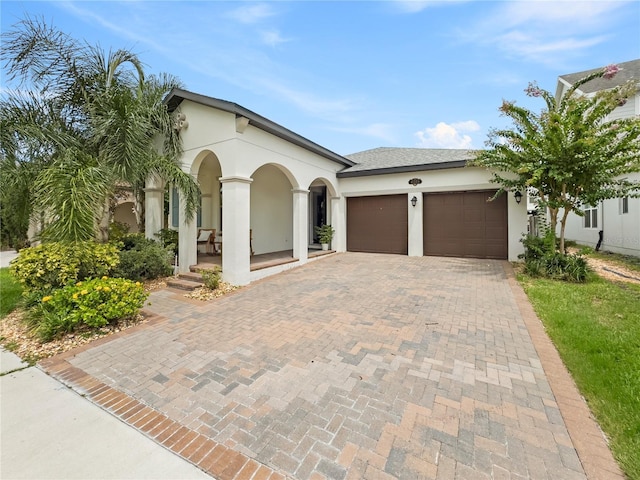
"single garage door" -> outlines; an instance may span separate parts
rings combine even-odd
[[[408,254],[408,228],[407,195],[384,195],[382,196],[360,197],[347,197],[347,250],[357,252]]]
[[[508,259],[507,198],[506,193],[491,202],[487,201],[496,191],[475,191],[473,192],[424,193],[423,246],[425,255],[504,259]]]

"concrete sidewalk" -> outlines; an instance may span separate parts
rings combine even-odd
[[[12,251],[0,251],[0,268],[8,267],[9,266],[11,261],[16,258],[18,257],[18,253],[16,251],[10,250]]]
[[[206,479],[210,477],[193,465],[153,441],[63,385],[37,368],[28,366],[12,353],[0,349],[0,478],[5,479]]]

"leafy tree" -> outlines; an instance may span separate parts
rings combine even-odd
[[[179,86],[178,80],[170,75],[145,76],[142,63],[136,55],[126,50],[107,51],[72,38],[41,20],[28,17],[2,35],[3,45],[1,58],[9,79],[25,90],[12,89],[0,102],[0,166],[3,172],[0,199],[2,203],[18,194],[31,207],[30,216],[39,211],[48,222],[42,237],[52,240],[106,239],[110,204],[117,191],[126,185],[132,188],[139,202],[145,182],[152,174],[176,185],[186,200],[186,217],[193,217],[198,204],[199,189],[194,179],[180,169],[181,141],[162,97],[173,87]],[[32,186],[26,191],[16,188],[26,182]],[[141,218],[141,207],[136,209]]]
[[[472,164],[489,168],[494,172],[492,181],[501,185],[500,192],[511,190],[528,190],[537,197],[538,205],[549,210],[550,229],[555,237],[557,225],[560,221],[560,251],[564,252],[564,237],[566,220],[571,210],[581,216],[583,205],[595,205],[604,199],[640,195],[640,182],[627,180],[624,175],[640,171],[640,119],[634,118],[608,120],[608,115],[617,107],[622,105],[636,93],[638,86],[634,80],[591,96],[578,94],[579,87],[597,78],[612,79],[619,70],[618,66],[610,65],[586,76],[574,84],[559,98],[531,83],[525,91],[529,97],[541,97],[547,106],[538,114],[505,100],[499,110],[513,121],[513,128],[491,131],[487,143],[488,149],[479,152]]]

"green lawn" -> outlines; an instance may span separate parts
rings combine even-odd
[[[585,284],[574,284],[522,276],[520,280],[533,305],[565,363],[602,428],[609,438],[614,455],[629,478],[640,478],[640,285],[612,283],[597,277]]]
[[[3,318],[15,308],[21,297],[22,289],[20,285],[15,281],[8,268],[0,268],[0,318]]]

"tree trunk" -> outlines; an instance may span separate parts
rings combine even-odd
[[[100,214],[98,223],[96,231],[96,240],[101,243],[106,243],[109,238],[109,228],[111,216],[111,203],[109,198],[107,198],[104,206]]]
[[[145,217],[144,206],[145,208],[144,195],[143,190],[137,188],[133,190],[134,206],[134,210],[138,231],[139,232],[145,232]]]
[[[549,206],[550,226],[550,230],[552,233],[554,243],[553,245],[554,250],[555,248],[555,243],[556,235],[557,221],[559,208],[550,208]]]
[[[560,243],[559,250],[560,248],[560,253],[565,254],[565,233],[566,221],[571,210],[571,209],[565,207],[561,221],[560,239]]]

